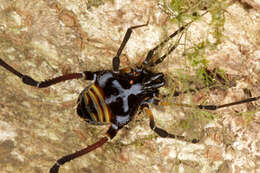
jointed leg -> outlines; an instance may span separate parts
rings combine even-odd
[[[143,61],[142,66],[148,65],[153,57],[154,56],[154,52],[160,47],[161,47],[167,42],[178,34],[182,32],[182,31],[192,22],[188,23],[185,25],[181,27],[168,37],[164,40],[158,45],[149,51],[147,55],[145,60]],[[178,45],[174,45],[171,49],[173,49],[169,51],[172,52],[177,46]]]
[[[141,66],[142,66],[142,67],[147,65],[150,64],[152,57],[153,59],[154,53],[159,47],[161,47],[171,39],[176,36],[176,35],[180,33],[185,29],[186,29],[188,25],[190,25],[193,21],[190,22],[182,26],[177,30],[169,36],[158,45],[149,51],[146,57]],[[177,46],[178,45],[176,44],[172,47],[171,47],[167,53],[156,61],[155,63],[151,64],[151,66],[157,65],[158,64],[162,62],[168,54],[170,54]],[[200,16],[202,16],[206,14],[207,13],[208,13],[207,11]],[[179,42],[178,40],[177,44],[178,42]]]
[[[149,65],[152,66],[157,66],[155,65],[162,63],[160,62],[164,62],[163,61],[172,51],[176,49],[179,43],[181,38],[182,38],[183,32],[177,41],[164,55],[159,58],[154,62]]]
[[[112,127],[114,126],[111,126],[108,131],[105,137],[102,138],[97,142],[83,149],[72,154],[71,154],[64,156],[58,160],[56,162],[52,167],[50,170],[50,173],[58,173],[59,171],[59,167],[65,163],[70,161],[81,156],[86,154],[100,147],[104,144],[110,139],[111,139],[116,135],[117,131],[117,130]]]
[[[54,78],[40,82],[35,80],[29,76],[23,74],[19,72],[12,67],[6,63],[1,59],[0,60],[0,66],[4,67],[6,69],[18,77],[22,79],[23,83],[24,83],[28,85],[40,88],[48,87],[55,84],[68,80],[83,78],[87,80],[92,80],[93,78],[94,73],[89,71],[86,71],[82,73],[75,73],[67,74]]]
[[[186,107],[193,107],[201,109],[212,110],[216,110],[222,108],[231,106],[241,104],[250,102],[259,100],[260,98],[260,96],[256,97],[253,97],[246,99],[238,101],[225,104],[221,105],[194,105],[196,106],[192,105],[184,104],[179,104],[179,103],[175,105]]]
[[[167,131],[156,126],[155,123],[154,118],[151,111],[148,108],[148,106],[146,106],[143,108],[146,113],[149,117],[150,121],[150,125],[151,129],[155,132],[161,137],[173,138],[182,140],[193,143],[197,143],[200,141],[197,139],[191,139],[193,140],[187,139],[183,136],[176,135],[168,133]],[[194,106],[186,104],[175,104],[179,106],[190,107],[196,107],[200,109],[212,110],[216,110],[225,107],[227,107],[240,104],[246,103],[258,100],[260,99],[260,96],[256,97],[254,97],[246,99],[239,101],[226,104],[220,105],[198,105]]]
[[[167,131],[156,126],[155,123],[154,118],[151,111],[147,108],[149,107],[144,107],[144,110],[149,117],[150,121],[150,128],[161,137],[166,138],[173,138],[189,142],[193,143],[197,143],[200,141],[197,139],[191,139],[193,140],[187,139],[183,136],[176,135],[168,133]]]
[[[92,145],[89,146],[81,150],[69,155],[67,155],[63,157],[56,161],[56,162],[50,170],[50,173],[58,173],[59,171],[59,167],[65,163],[70,161],[76,158],[88,153],[88,152],[92,151],[101,146],[108,141],[108,138],[106,137],[101,138],[98,142],[97,142]]]
[[[148,24],[148,22],[145,24],[141,25],[133,26],[127,29],[127,31],[121,44],[118,50],[116,55],[113,59],[113,69],[114,71],[118,71],[119,70],[120,60],[119,58],[126,44],[130,37],[133,30],[134,29],[139,28],[145,26],[149,25]]]

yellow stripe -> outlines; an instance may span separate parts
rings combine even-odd
[[[90,103],[90,99],[87,92],[85,92],[84,101],[86,104],[87,105],[91,104]]]
[[[93,87],[95,85],[92,85],[88,90],[89,96],[90,96],[93,103],[98,113],[98,117],[100,122],[104,122],[104,114],[99,102],[98,97],[97,99],[96,93]],[[93,88],[93,92],[92,90]]]
[[[89,107],[90,103],[91,105],[91,101],[87,92],[86,92],[84,97],[85,105],[86,108],[91,117],[92,120],[96,122],[98,121],[97,116],[95,113],[91,112],[90,108]]]
[[[93,84],[92,87],[94,90],[99,99],[100,102],[103,109],[104,114],[105,116],[105,120],[106,122],[110,122],[111,118],[111,112],[108,106],[105,102],[104,99],[104,95],[102,91],[97,85]]]

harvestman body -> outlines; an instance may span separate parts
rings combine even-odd
[[[93,72],[89,71],[85,71],[80,73],[75,73],[67,74],[47,80],[39,82],[30,77],[19,72],[0,58],[0,65],[18,77],[22,79],[23,83],[38,88],[44,88],[62,82],[69,80],[76,79],[92,80],[93,84],[85,88],[79,95],[77,106],[77,111],[78,115],[91,124],[105,124],[109,123],[110,127],[107,132],[106,135],[97,142],[81,150],[63,157],[56,161],[56,162],[50,170],[50,173],[56,173],[59,171],[59,167],[65,163],[96,149],[114,137],[120,129],[130,122],[140,107],[146,112],[150,119],[150,126],[152,130],[162,137],[174,138],[194,143],[198,143],[200,139],[187,139],[183,136],[171,134],[164,130],[156,126],[153,116],[148,106],[150,104],[158,104],[159,100],[155,100],[155,96],[159,94],[159,88],[164,86],[165,82],[164,75],[161,73],[156,73],[147,69],[160,63],[177,47],[177,43],[168,49],[166,53],[155,61],[152,61],[155,51],[176,35],[184,30],[191,22],[180,28],[163,41],[158,45],[149,51],[144,61],[134,69],[129,68],[119,69],[120,61],[119,57],[131,35],[133,29],[139,28],[148,25],[147,24],[130,27],[127,31],[115,57],[113,59],[112,64],[113,70],[105,70]],[[200,109],[215,110],[221,108],[253,101],[260,99],[260,96],[258,96],[235,102],[218,106],[216,105],[197,105],[196,107]]]

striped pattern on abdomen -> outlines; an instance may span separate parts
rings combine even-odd
[[[82,92],[79,101],[79,105],[81,110],[82,110],[80,114],[79,112],[79,115],[91,122],[94,122],[107,123],[111,122],[111,111],[109,105],[108,106],[105,102],[105,96],[101,88],[96,85],[97,84],[91,84],[87,89]]]

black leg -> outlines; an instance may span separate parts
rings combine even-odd
[[[197,143],[200,141],[197,139],[191,139],[193,140],[187,139],[183,136],[176,135],[168,133],[167,131],[156,126],[154,119],[154,118],[151,111],[149,110],[147,105],[144,105],[143,109],[149,117],[150,121],[150,128],[161,137],[168,138],[173,138],[189,142],[193,143]],[[179,106],[190,107],[196,107],[200,109],[212,110],[216,110],[225,107],[227,107],[240,104],[246,103],[258,100],[260,99],[260,96],[256,97],[253,97],[239,101],[226,104],[220,105],[196,105],[196,106],[185,104],[175,104]],[[167,106],[167,103],[166,104]]]
[[[259,100],[260,98],[260,96],[256,96],[258,97],[253,97],[238,101],[225,104],[221,105],[197,105],[193,106],[195,105],[181,104],[177,104],[175,105],[186,107],[193,107],[201,109],[211,110],[215,110],[226,107],[237,105],[250,102]]]
[[[178,40],[176,42],[164,55],[159,58],[154,62],[149,65],[151,66],[155,66],[161,63],[162,61],[163,63],[163,61],[172,51],[176,49],[179,43],[181,38],[182,38],[183,33],[182,33]]]
[[[83,149],[72,154],[71,154],[64,156],[58,160],[56,162],[52,167],[50,170],[50,173],[58,173],[59,171],[59,167],[67,162],[68,162],[72,160],[88,153],[100,147],[115,136],[117,132],[117,128],[116,130],[112,125],[107,132],[105,137],[101,138],[99,141]]]
[[[94,75],[94,73],[89,71],[86,71],[82,73],[76,73],[66,74],[58,77],[43,81],[40,82],[35,80],[29,76],[23,74],[19,72],[5,62],[1,59],[0,60],[0,66],[4,67],[6,69],[18,77],[22,79],[23,83],[27,84],[28,85],[40,88],[43,88],[48,87],[52,85],[56,84],[60,82],[65,82],[63,81],[69,80],[83,78],[87,80],[92,80]]]
[[[171,39],[176,36],[176,35],[180,33],[190,25],[193,21],[190,22],[184,25],[177,30],[169,36],[158,45],[149,51],[144,61],[143,61],[141,66],[143,67],[151,63],[151,59],[153,58],[154,54],[155,51],[160,47],[161,47]],[[151,66],[154,66],[162,62],[167,56],[169,54],[177,47],[177,45],[176,43],[174,46],[170,48],[168,52],[157,60],[156,62],[151,64]],[[208,13],[207,11],[200,16],[202,16],[206,14],[207,13]],[[176,42],[178,43],[180,41]]]
[[[58,160],[56,162],[52,167],[50,170],[50,173],[58,173],[59,171],[59,167],[65,163],[70,161],[76,158],[88,153],[88,152],[92,151],[101,146],[108,141],[108,138],[106,137],[101,138],[98,142],[97,142],[81,150],[69,155],[64,156]]]
[[[158,45],[149,51],[145,59],[142,64],[142,66],[145,66],[149,64],[154,55],[154,52],[160,47],[161,47],[167,42],[178,34],[182,32],[182,31],[192,22],[188,23],[185,25],[181,27],[168,37],[164,40]],[[176,43],[171,49],[172,49],[171,52],[177,47]]]
[[[150,128],[161,137],[166,138],[173,138],[181,140],[188,142],[194,143],[198,143],[200,141],[197,139],[191,139],[193,140],[187,139],[183,136],[176,135],[168,133],[167,131],[156,126],[155,123],[154,118],[151,111],[147,108],[149,107],[144,107],[144,109],[146,113],[149,117],[150,121]]]
[[[119,58],[126,44],[130,37],[133,30],[134,29],[139,28],[145,26],[149,25],[148,24],[148,22],[145,24],[141,25],[133,26],[127,29],[127,31],[121,44],[118,50],[116,55],[113,59],[113,69],[114,71],[118,71],[119,69],[120,62],[120,58]]]

